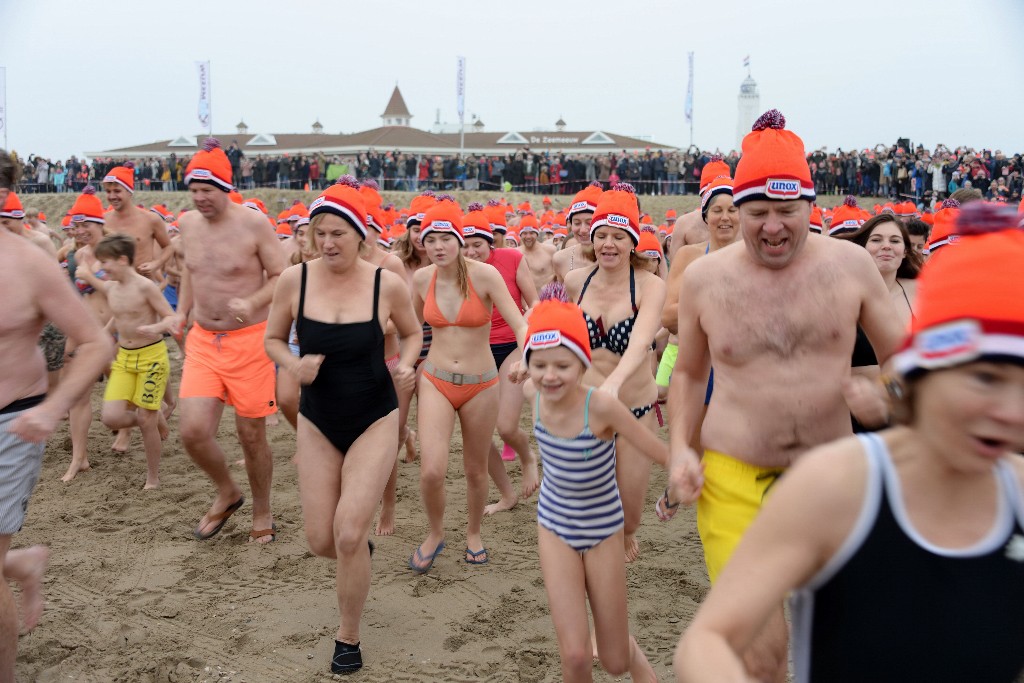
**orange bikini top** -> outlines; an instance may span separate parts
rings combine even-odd
[[[491,322],[491,313],[484,305],[474,288],[470,278],[468,285],[469,291],[469,298],[463,301],[456,318],[453,322],[447,320],[436,304],[435,289],[436,277],[436,269],[431,280],[425,300],[423,312],[425,322],[434,328],[440,328],[452,326],[459,327],[480,327]]]

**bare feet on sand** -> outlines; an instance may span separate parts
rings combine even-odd
[[[624,535],[625,563],[632,563],[639,557],[640,551],[639,545],[635,535]]]
[[[158,489],[160,485],[158,479],[154,481],[147,480],[144,486],[144,490],[149,490]]]
[[[74,479],[79,472],[87,471],[91,469],[88,459],[84,459],[80,462],[77,462],[73,459],[67,471],[61,478],[62,481],[69,482]]]
[[[630,672],[631,680],[637,683],[657,683],[657,675],[640,647],[633,636],[629,636],[633,650],[633,655],[630,667]]]
[[[275,412],[265,418],[265,423],[266,427],[275,427],[280,423],[279,418],[277,413]]]
[[[379,519],[374,532],[376,536],[388,536],[393,534],[395,530],[395,511],[394,506],[382,506]]]
[[[7,554],[3,569],[4,575],[18,584],[21,592],[21,606],[23,627],[25,632],[31,631],[39,623],[44,607],[44,602],[42,590],[42,582],[48,564],[49,552],[47,546],[37,545],[28,548],[11,550]]]
[[[537,455],[531,450],[529,454],[529,458],[520,458],[522,471],[520,497],[522,499],[527,499],[533,495],[539,487],[539,474],[537,460]]]
[[[117,453],[123,454],[127,453],[130,445],[131,437],[131,429],[122,429],[117,432],[115,440],[111,446],[111,450]]]
[[[169,426],[165,417],[162,411],[158,414],[158,430],[162,441],[168,440],[169,432]]]
[[[484,510],[484,514],[488,516],[492,515],[496,513],[513,509],[518,504],[519,498],[514,494],[510,497],[503,497],[496,503],[485,506]]]
[[[165,420],[169,420],[176,408],[177,403],[175,399],[165,394],[165,400],[162,406],[161,411]]]

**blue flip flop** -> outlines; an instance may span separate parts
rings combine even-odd
[[[442,540],[437,546],[432,554],[428,557],[423,555],[421,551],[421,547],[417,547],[413,555],[410,556],[408,563],[409,568],[419,574],[426,574],[431,568],[436,558],[446,547],[445,541]],[[424,566],[417,564],[427,561],[429,562]]]
[[[483,548],[479,551],[474,552],[467,547],[465,553],[473,559],[466,558],[464,562],[475,565],[486,565],[489,561],[489,555],[487,549]],[[486,555],[483,560],[478,559],[481,555]]]

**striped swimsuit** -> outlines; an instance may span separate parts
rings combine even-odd
[[[539,392],[536,403],[535,436],[538,444],[543,468],[543,473],[537,509],[538,523],[555,534],[568,545],[581,553],[592,548],[621,529],[624,524],[623,510],[616,481],[615,440],[605,441],[598,438],[589,430],[589,403],[594,389],[589,389],[586,398],[583,430],[578,436],[571,438],[560,437],[547,432],[540,419]]]

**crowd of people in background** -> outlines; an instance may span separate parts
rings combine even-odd
[[[677,195],[698,194],[700,173],[716,152],[693,147],[675,151],[618,152],[601,155],[542,152],[523,148],[506,155],[418,155],[397,150],[382,152],[371,149],[353,156],[331,155],[319,152],[290,155],[246,154],[234,141],[226,150],[232,166],[234,184],[241,189],[271,188],[318,191],[346,174],[362,180],[373,179],[385,191],[474,190],[518,191],[551,195],[572,195],[593,181],[607,187],[627,181],[645,195]],[[811,152],[808,157],[816,193],[897,198],[921,204],[939,201],[961,188],[978,188],[987,200],[1019,203],[1024,187],[1024,163],[1019,152],[1009,156],[1000,150],[950,149],[943,144],[930,151],[921,146],[879,145],[872,149],[828,152],[825,148]],[[129,159],[113,158],[51,160],[30,154],[22,164],[21,193],[78,192],[87,185],[98,183],[111,168],[124,164]],[[173,153],[166,157],[133,158],[138,189],[158,191],[184,190],[184,172],[191,158]],[[722,155],[733,173],[741,156],[735,150]]]

